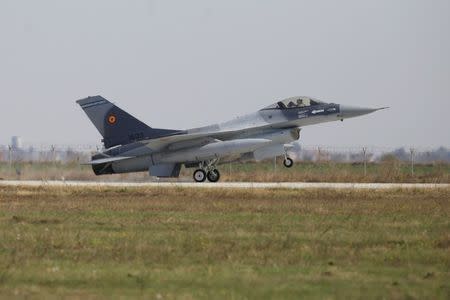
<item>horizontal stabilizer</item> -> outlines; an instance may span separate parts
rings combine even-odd
[[[132,158],[133,157],[105,157],[107,158],[96,159],[83,164],[84,165],[94,165],[107,163],[124,160]]]

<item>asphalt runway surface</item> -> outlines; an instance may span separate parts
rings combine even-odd
[[[423,189],[446,188],[450,188],[450,184],[419,184],[397,183],[315,183],[293,182],[270,182],[266,183],[262,182],[226,182],[210,183],[206,182],[202,183],[188,182],[113,182],[57,181],[22,181],[0,180],[0,186],[60,186],[77,187],[150,187],[171,188],[175,187],[180,188],[211,188],[226,189],[230,188],[255,189],[374,189]]]

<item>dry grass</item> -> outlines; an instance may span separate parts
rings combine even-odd
[[[450,190],[343,191],[325,190],[229,190],[142,188],[25,188],[1,187],[0,192],[0,296],[98,298],[122,297],[159,298],[281,298],[373,298],[448,299],[450,295],[449,275],[450,265]]]
[[[380,163],[370,163],[367,167],[367,174],[364,173],[364,165],[361,163],[309,162],[297,162],[292,168],[288,169],[284,168],[280,160],[275,171],[272,163],[257,163],[237,164],[233,165],[231,171],[226,166],[222,167],[223,180],[228,181],[245,181],[268,182],[341,182],[410,183],[450,183],[450,165],[444,163],[415,165],[414,174],[411,174],[410,165],[399,161],[388,161]]]
[[[367,174],[364,174],[364,166],[359,163],[344,163],[322,162],[317,163],[303,162],[296,163],[292,169],[285,169],[280,159],[275,170],[272,162],[238,164],[240,163],[221,165],[219,168],[221,172],[223,181],[245,181],[268,182],[382,182],[405,183],[450,183],[450,164],[440,163],[424,165],[416,165],[414,175],[412,175],[409,164],[393,160],[380,163],[372,163],[368,165]],[[90,166],[83,166],[74,162],[69,164],[39,163],[17,163],[11,170],[6,163],[0,164],[0,178],[30,180],[28,179],[47,180],[59,180],[63,178],[67,180],[78,180],[125,181],[148,181],[151,177],[145,172],[139,173],[99,176],[94,175]],[[174,180],[191,181],[193,169],[183,169],[180,178]]]

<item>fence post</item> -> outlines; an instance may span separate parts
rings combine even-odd
[[[411,175],[414,176],[414,164],[415,162],[414,160],[415,156],[414,158],[415,154],[415,150],[414,148],[410,148],[410,154],[411,170]]]
[[[363,151],[364,167],[364,176],[367,176],[367,155],[366,157],[367,152],[367,148],[365,147],[363,147]]]
[[[55,146],[53,145],[51,145],[51,149],[52,157],[51,157],[53,165],[53,172],[54,178],[52,179],[56,179],[56,172],[57,174],[56,167],[56,161],[55,150]]]
[[[273,165],[274,169],[274,172],[276,172],[276,168],[277,158],[275,155],[274,160],[274,167]]]
[[[12,170],[12,150],[13,150],[11,145],[8,145],[8,152],[9,150],[8,155],[9,167],[9,171],[11,174]]]
[[[55,146],[53,145],[51,145],[51,148],[52,158],[51,158],[54,164],[56,162],[55,151]]]

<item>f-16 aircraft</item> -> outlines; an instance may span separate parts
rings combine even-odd
[[[182,166],[195,169],[192,176],[196,182],[203,182],[207,179],[211,182],[219,182],[220,174],[217,165],[237,161],[258,161],[284,155],[283,165],[287,168],[293,167],[293,161],[288,154],[293,142],[299,140],[301,127],[327,122],[342,120],[371,113],[385,108],[377,109],[354,107],[331,103],[326,103],[310,97],[292,97],[275,103],[260,110],[229,121],[204,127],[182,130],[153,128],[132,116],[101,96],[91,96],[77,101],[102,136],[105,149],[93,155],[89,163],[97,175],[148,171],[151,176],[162,177],[178,177]]]

